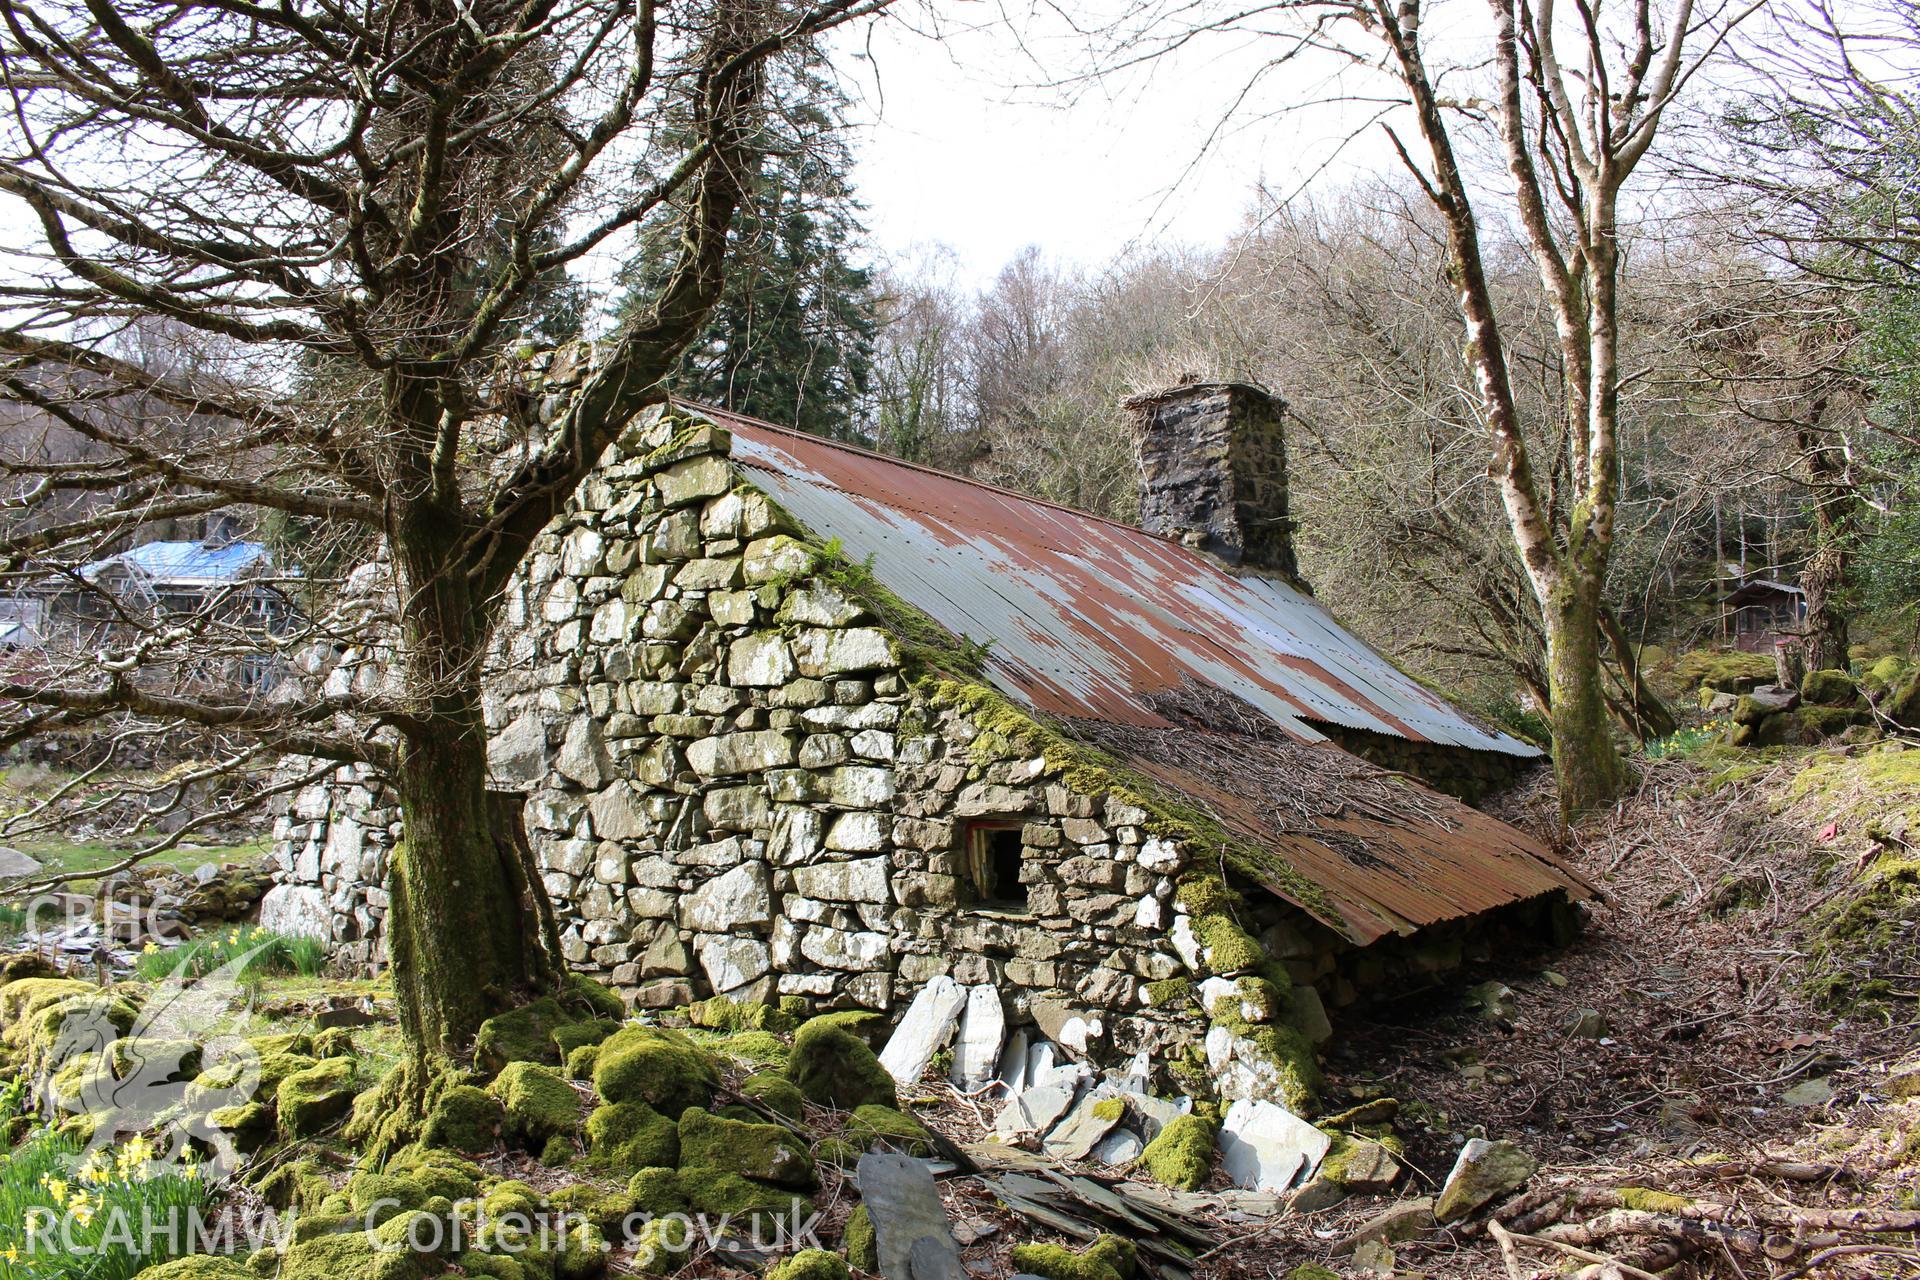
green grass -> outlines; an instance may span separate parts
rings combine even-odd
[[[75,886],[90,883],[93,878],[86,875],[120,863],[146,841],[131,844],[70,842],[51,837],[29,837],[10,842],[11,846],[41,862],[46,874],[82,874]],[[260,861],[270,852],[271,840],[264,838],[236,845],[170,849],[140,864],[145,867],[190,871],[206,863],[250,863]]]
[[[145,1267],[174,1256],[169,1244],[187,1245],[186,1218],[209,1203],[209,1192],[199,1179],[175,1167],[152,1165],[140,1140],[120,1144],[113,1155],[99,1154],[89,1166],[80,1162],[81,1147],[73,1139],[45,1131],[31,1137],[0,1163],[0,1280],[126,1280]],[[29,1238],[30,1221],[51,1221],[52,1249]],[[164,1227],[171,1213],[182,1224],[171,1240]],[[145,1221],[161,1224],[162,1229],[143,1240]]]
[[[237,976],[245,981],[281,974],[318,975],[324,968],[326,955],[324,943],[314,938],[290,937],[249,925],[223,926],[171,949],[151,948],[136,960],[135,976],[150,983],[171,977],[200,978],[243,956]]]

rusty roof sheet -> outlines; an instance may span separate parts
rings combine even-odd
[[[1239,869],[1358,944],[1558,890],[1585,897],[1588,890],[1536,838],[1408,780],[1405,804],[1341,804],[1336,794],[1314,817],[1301,817],[1300,794],[1319,783],[1388,776],[1327,742],[1316,721],[1512,756],[1536,756],[1536,749],[1475,725],[1364,645],[1311,598],[1275,580],[1230,573],[1206,555],[1130,526],[704,406],[686,406],[732,430],[734,463],[821,539],[836,538],[852,560],[868,560],[886,587],[954,632],[988,644],[984,674],[998,689],[1126,757],[1132,765],[1211,810],[1226,827],[1319,888],[1309,894],[1255,865]],[[1167,719],[1167,698],[1194,687],[1212,687],[1261,711],[1277,731],[1239,738]],[[1128,749],[1129,728],[1148,749]],[[1332,757],[1316,772],[1319,751]]]
[[[1252,704],[1301,741],[1323,740],[1315,721],[1439,744],[1532,758],[1538,750],[1509,736],[1477,726],[1370,649],[1310,597],[1277,580],[1229,571],[1205,554],[1134,527],[700,405],[734,433],[733,459],[820,537],[837,538],[851,559],[866,560],[887,587],[955,633],[990,645],[986,674],[996,686],[1044,713],[1136,724],[1163,724],[1144,699],[1189,680],[1217,686]]]

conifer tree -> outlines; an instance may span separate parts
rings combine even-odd
[[[855,262],[865,232],[850,178],[853,156],[844,138],[847,97],[831,79],[817,51],[806,51],[772,74],[767,90],[774,100],[760,141],[762,160],[729,236],[736,265],[702,336],[683,356],[672,387],[680,395],[818,434],[844,438],[854,435],[857,411],[871,386],[878,303],[871,271]],[[623,276],[622,314],[658,286],[645,275],[662,256],[646,251]],[[643,242],[667,228],[643,234]]]

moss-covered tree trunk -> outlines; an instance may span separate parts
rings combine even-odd
[[[403,716],[396,782],[404,820],[404,840],[391,866],[388,942],[402,1029],[415,1053],[449,1056],[465,1052],[482,1021],[555,985],[559,959],[548,954],[537,906],[540,890],[519,850],[518,825],[488,791],[487,732],[482,711],[481,672],[498,600],[478,594],[466,569],[460,493],[433,483],[429,458],[423,454],[413,500],[392,503],[392,549],[402,643],[398,661],[411,714]]]
[[[1810,422],[1796,429],[1796,442],[1805,460],[1807,482],[1811,490],[1814,546],[1800,576],[1806,610],[1803,631],[1807,670],[1847,670],[1850,659],[1849,610],[1845,591],[1849,570],[1849,544],[1855,532],[1860,502],[1849,477],[1845,453],[1818,424],[1827,403],[1823,400],[1815,405]]]
[[[547,954],[536,899],[537,887],[524,872],[507,818],[487,790],[484,738],[476,732],[410,741],[403,746],[398,788],[406,821],[404,841],[394,857],[390,875],[391,908],[386,925],[401,1023],[411,1045],[447,1056],[466,1051],[481,1021],[555,985],[558,959]]]
[[[1611,718],[1603,684],[1599,650],[1600,624],[1597,583],[1568,575],[1549,595],[1545,605],[1554,769],[1564,815],[1582,813],[1608,801],[1619,792],[1624,776],[1622,760],[1611,736]]]

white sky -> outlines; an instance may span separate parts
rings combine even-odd
[[[1271,38],[1236,36],[1076,88],[1045,87],[1086,67],[1085,54],[1074,42],[992,20],[993,4],[972,0],[947,8],[978,15],[978,26],[944,30],[939,41],[912,31],[903,20],[883,20],[856,40],[843,40],[834,59],[855,92],[856,183],[878,256],[900,255],[917,246],[941,242],[957,251],[961,284],[982,285],[1022,247],[1036,243],[1055,261],[1096,266],[1137,244],[1217,245],[1238,227],[1259,182],[1285,192],[1317,174],[1325,181],[1395,163],[1379,130],[1343,149],[1339,143],[1360,119],[1352,109],[1321,108],[1276,117],[1248,109],[1208,144],[1234,97],[1277,46]],[[1249,101],[1250,107],[1316,98],[1329,92],[1313,67],[1299,63],[1279,70]]]

